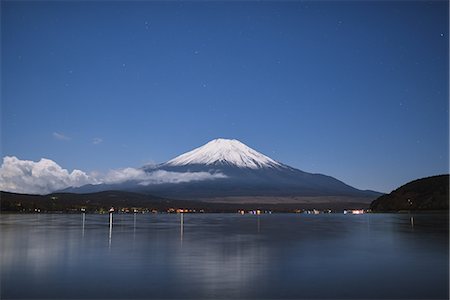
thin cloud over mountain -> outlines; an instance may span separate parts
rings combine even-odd
[[[56,139],[58,140],[67,141],[71,140],[71,138],[61,133],[55,132],[53,132],[52,136]]]
[[[103,183],[110,184],[122,183],[128,181],[138,181],[140,185],[162,184],[167,183],[181,183],[193,181],[200,181],[227,177],[222,173],[196,172],[174,172],[162,170],[156,170],[152,172],[147,172],[141,169],[131,168],[123,168],[125,169],[110,170],[102,180]]]

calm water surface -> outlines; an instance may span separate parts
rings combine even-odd
[[[348,215],[335,214],[323,215],[279,214],[265,215],[203,214],[185,214],[181,223],[181,215],[145,214],[114,215],[113,225],[110,229],[108,215],[86,215],[84,222],[82,215],[37,214],[33,215],[1,214],[0,219],[0,251],[1,299],[16,298],[109,298],[277,298],[377,298],[448,298],[449,263],[448,246],[448,214],[382,214]]]

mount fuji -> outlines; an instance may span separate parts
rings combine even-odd
[[[200,147],[176,157],[162,164],[142,166],[141,170],[148,174],[157,174],[164,172],[168,174],[204,174],[211,175],[202,179],[168,182],[156,182],[135,179],[116,184],[104,184],[83,186],[79,188],[68,188],[65,192],[85,193],[112,190],[118,190],[135,192],[176,199],[231,201],[274,201],[309,201],[335,201],[364,202],[368,203],[382,194],[376,192],[356,189],[328,175],[308,173],[276,161],[235,139],[224,139],[220,138],[211,141]]]
[[[205,165],[209,166],[213,165],[218,166],[222,165],[232,166],[240,168],[260,169],[267,168],[279,168],[283,165],[254,150],[237,140],[221,139],[220,138],[211,141],[200,147],[179,156],[163,164],[164,166],[169,167],[195,165]]]

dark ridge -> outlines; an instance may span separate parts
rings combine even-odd
[[[371,210],[379,212],[388,212],[406,210],[410,211],[433,210],[449,210],[449,174],[428,177],[412,181],[400,187],[388,194],[382,196],[373,201],[370,206]]]

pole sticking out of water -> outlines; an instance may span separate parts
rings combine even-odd
[[[81,208],[82,214],[82,237],[84,237],[85,229],[85,208]]]
[[[111,208],[109,211],[109,248],[111,247],[112,235],[113,220],[113,216],[114,208]]]

